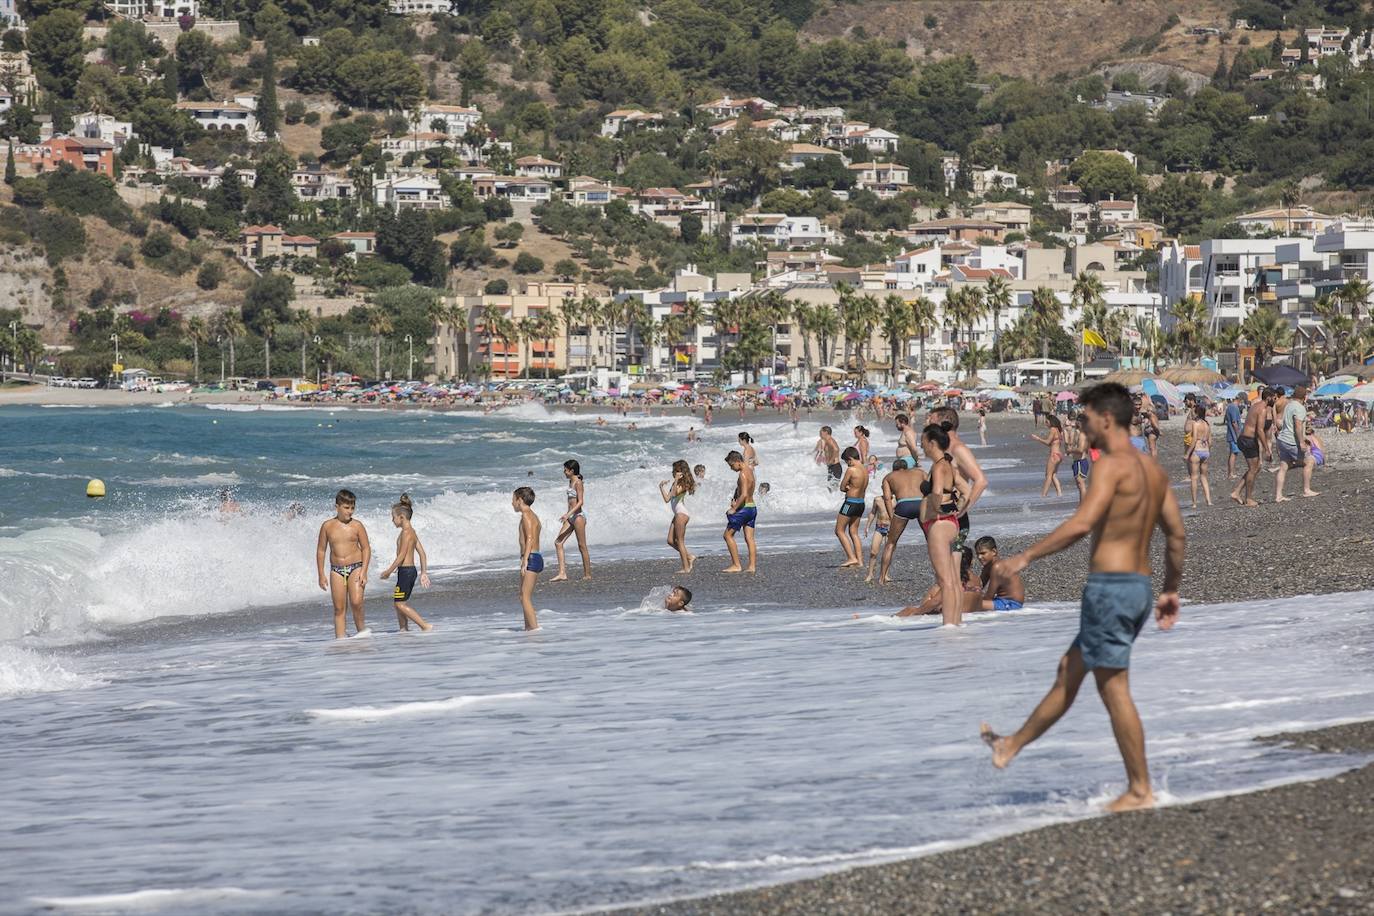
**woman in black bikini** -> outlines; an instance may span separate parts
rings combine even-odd
[[[948,452],[950,442],[948,433],[941,426],[932,424],[924,429],[921,440],[922,449],[932,463],[929,478],[920,485],[923,498],[920,517],[922,529],[926,536],[929,557],[937,583],[941,586],[943,623],[956,626],[961,620],[961,588],[958,559],[952,547],[959,534],[959,509],[961,498],[966,497],[967,485],[955,471],[952,458]]]

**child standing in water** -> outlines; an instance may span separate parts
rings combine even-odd
[[[844,499],[837,513],[835,531],[846,557],[840,568],[862,567],[862,539],[859,533],[859,522],[864,514],[868,472],[861,462],[860,451],[851,445],[845,449],[841,456],[846,466],[840,485]]]
[[[363,524],[353,517],[356,507],[356,496],[350,491],[342,488],[335,496],[336,515],[321,525],[317,545],[316,558],[320,589],[331,592],[334,615],[335,639],[346,636],[345,610],[351,604],[356,636],[371,635],[364,622],[364,588],[371,557],[370,544]],[[326,550],[331,572],[326,576],[325,570]]]
[[[564,474],[569,483],[567,490],[568,510],[561,519],[563,526],[555,541],[556,554],[559,568],[558,572],[551,581],[566,581],[567,577],[563,543],[571,536],[575,534],[583,565],[583,580],[591,580],[590,557],[586,537],[585,486],[578,460],[568,459],[563,466]]]
[[[887,510],[886,500],[881,496],[874,500],[864,528],[864,537],[868,536],[870,530],[875,531],[871,542],[870,555],[866,583],[872,583],[879,558],[885,546],[891,520]]]
[[[668,503],[673,515],[668,531],[667,544],[678,551],[681,561],[680,573],[691,573],[695,557],[688,551],[685,540],[685,533],[690,517],[686,504],[688,498],[695,493],[696,486],[691,469],[686,461],[679,459],[672,464],[672,481],[661,481],[659,487],[664,502]]]
[[[733,498],[727,510],[727,525],[723,536],[731,558],[731,564],[722,571],[727,573],[756,572],[757,553],[755,539],[755,528],[758,509],[754,500],[755,474],[739,451],[730,451],[726,457],[728,466],[737,473],[737,484]],[[747,549],[750,557],[748,569],[741,567],[741,559],[734,535],[743,529]]]
[[[530,508],[535,500],[535,493],[531,487],[520,487],[513,492],[512,509],[521,516],[519,528],[519,543],[521,554],[521,581],[520,594],[523,610],[525,631],[539,630],[536,612],[532,602],[533,591],[539,573],[543,571],[544,563],[540,550],[541,521]]]
[[[427,588],[431,585],[427,570],[427,556],[411,523],[413,515],[413,504],[408,494],[402,493],[397,503],[392,507],[391,514],[393,525],[401,530],[397,543],[396,559],[379,577],[386,581],[394,571],[397,576],[393,597],[399,630],[408,630],[408,622],[415,622],[425,633],[433,629],[408,603],[418,579],[420,585]],[[417,553],[419,558],[418,572],[413,559]]]

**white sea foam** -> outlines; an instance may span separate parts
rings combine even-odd
[[[145,889],[131,892],[52,897],[31,897],[31,901],[40,906],[56,908],[113,910],[148,910],[260,899],[265,900],[279,895],[277,891],[253,890],[231,887],[209,888],[165,888]]]
[[[15,646],[0,645],[0,698],[86,688],[100,684],[101,680],[67,670],[50,657]]]
[[[461,696],[435,701],[424,701],[405,703],[389,706],[365,706],[330,709],[307,709],[306,714],[315,718],[328,721],[373,721],[401,717],[434,715],[459,711],[486,704],[534,698],[534,693],[525,691],[498,694]]]

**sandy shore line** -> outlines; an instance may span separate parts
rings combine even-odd
[[[1367,913],[1374,909],[1374,765],[1335,777],[1156,810],[1053,825],[975,846],[916,859],[856,869],[789,884],[609,912],[671,916],[725,916],[729,914],[864,914],[870,916],[917,914],[1110,913]],[[1269,738],[1324,752],[1374,752],[1374,721]]]

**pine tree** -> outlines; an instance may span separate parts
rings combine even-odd
[[[1211,81],[1213,85],[1219,88],[1225,88],[1228,82],[1229,72],[1226,62],[1225,53],[1223,49],[1219,54],[1218,62]]]
[[[13,185],[17,179],[17,175],[12,141],[7,147],[7,152],[4,175],[4,182],[8,185]]]
[[[260,129],[269,140],[277,134],[279,115],[277,100],[274,51],[269,47],[267,50],[262,81],[262,86],[257,105],[257,118]]]

